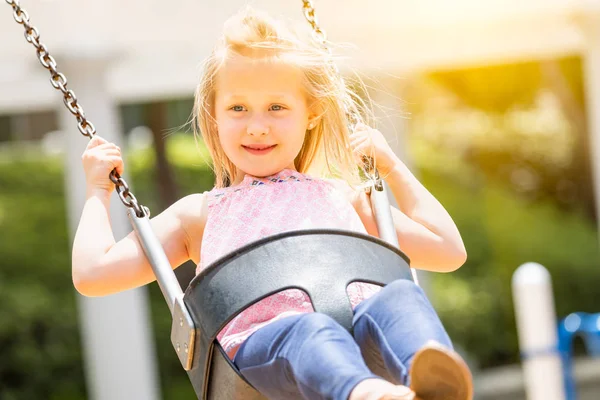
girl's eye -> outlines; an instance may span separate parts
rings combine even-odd
[[[230,108],[230,109],[234,111],[241,112],[239,111],[244,111],[244,107],[240,105],[236,105]]]
[[[279,111],[284,109],[284,107],[280,105],[272,105],[271,108],[273,111]]]

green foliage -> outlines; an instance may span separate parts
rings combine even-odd
[[[61,394],[60,398],[72,398],[71,393],[76,393],[80,399],[83,392],[83,374],[81,370],[81,353],[76,313],[76,299],[71,288],[69,250],[61,169],[58,160],[46,160],[34,162],[16,162],[0,165],[0,229],[2,236],[0,243],[0,352],[0,399],[22,399],[48,398],[46,394]]]
[[[548,198],[533,201],[519,197],[497,182],[489,181],[484,185],[473,185],[434,170],[420,170],[420,178],[449,211],[461,232],[468,254],[468,260],[462,268],[450,274],[432,274],[431,298],[452,338],[465,349],[475,355],[482,367],[518,362],[518,348],[511,290],[511,277],[517,267],[526,262],[536,262],[545,266],[552,276],[557,315],[563,317],[574,311],[599,312],[594,307],[597,288],[600,284],[600,271],[597,266],[600,255],[595,224],[580,212],[560,209],[552,199]]]

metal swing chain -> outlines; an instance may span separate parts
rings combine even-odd
[[[391,213],[387,196],[384,191],[383,181],[376,167],[374,158],[369,156],[362,156],[364,173],[372,180],[374,192],[369,187],[368,192],[371,196],[371,204],[375,213],[375,217],[380,237],[387,242],[398,248],[399,244]],[[326,32],[319,27],[315,12],[311,0],[302,0],[304,15],[306,19],[312,27],[315,38],[319,41],[326,51],[331,55],[331,49],[328,45]],[[355,125],[360,119],[355,111],[346,110],[350,131],[353,131]],[[331,61],[331,66],[338,75],[343,84],[345,82],[337,65]],[[415,268],[410,268],[411,275],[414,282],[418,285],[419,281]]]
[[[310,0],[303,0],[303,7],[304,15],[306,19],[311,26],[315,37],[330,54],[332,50],[326,45],[327,37],[326,33],[321,29],[318,23],[315,13],[315,9]]]
[[[383,180],[379,174],[375,164],[374,158],[369,156],[363,156],[363,169],[365,173],[372,181],[374,191],[369,190],[371,197],[371,204],[375,213],[375,217],[380,236],[382,239],[396,247],[399,248],[398,240],[391,213],[387,196],[384,192]],[[327,44],[327,35],[319,26],[311,0],[303,0],[303,6],[304,16],[311,26],[315,37],[329,53],[331,55],[331,49]],[[354,129],[354,125],[360,120],[355,111],[350,111],[346,109],[351,131]],[[411,275],[414,282],[418,285],[419,281],[415,268],[410,268]],[[335,63],[330,62],[343,84],[344,81],[339,69]]]
[[[319,26],[312,1],[308,0],[302,0],[303,4],[303,9],[305,18],[311,26],[314,38],[320,43],[324,50],[328,52],[331,57],[332,51],[330,47],[327,43],[327,33]],[[355,113],[345,110],[351,127],[356,124],[359,120],[358,116]],[[344,80],[337,64],[331,60],[329,61],[330,66],[339,77],[341,82],[344,83]]]
[[[305,18],[312,28],[314,37],[331,56],[332,51],[327,42],[327,33],[319,26],[314,7],[311,0],[302,0],[303,4],[303,11]],[[363,156],[363,168],[365,172],[373,181],[378,191],[382,186],[382,181],[378,172],[375,166],[374,159],[368,156]],[[359,116],[354,112],[346,111],[350,131],[353,131],[355,126],[360,120]],[[329,63],[344,85],[344,80],[338,66],[333,62]]]
[[[45,45],[39,40],[40,36],[38,30],[30,24],[29,15],[25,9],[21,8],[18,0],[4,0],[13,8],[13,17],[17,23],[23,25],[25,38],[30,43],[35,47],[38,58],[43,67],[49,71],[51,76],[50,81],[54,88],[61,91],[63,95],[63,101],[68,110],[75,116],[80,133],[90,139],[96,134],[96,130],[93,124],[85,116],[84,110],[78,101],[74,91],[67,88],[67,79],[64,74],[57,70],[57,64],[55,60],[50,54]],[[119,197],[121,201],[126,207],[134,209],[137,216],[141,218],[149,214],[147,208],[139,204],[136,198],[130,190],[128,185],[114,168],[109,175],[110,180],[114,183]]]

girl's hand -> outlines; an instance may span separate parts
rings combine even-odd
[[[114,144],[109,142],[96,134],[89,142],[82,156],[82,160],[88,189],[92,191],[99,190],[105,191],[110,194],[114,189],[114,185],[109,177],[110,172],[114,169],[122,176],[124,167],[120,148]]]
[[[357,158],[361,159],[365,156],[374,158],[376,168],[382,176],[387,176],[396,163],[397,157],[392,150],[381,132],[364,124],[360,123],[355,126],[354,132],[350,136],[350,147]]]

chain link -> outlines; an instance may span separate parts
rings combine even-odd
[[[331,56],[333,52],[327,42],[327,33],[319,26],[314,7],[311,0],[302,0],[303,4],[303,10],[305,18],[312,28],[314,37]],[[372,157],[364,156],[363,159],[363,169],[367,176],[371,177],[378,189],[382,186],[382,181],[376,167],[375,162]],[[360,121],[360,117],[356,113],[346,109],[350,133],[353,132],[356,124]],[[332,60],[331,65],[335,72],[340,78],[342,85],[345,85],[342,75],[337,65]]]
[[[327,45],[327,37],[326,32],[321,29],[318,23],[315,13],[315,9],[310,0],[303,0],[303,7],[304,15],[306,19],[312,27],[315,38],[320,42],[327,51],[331,53],[331,49]]]
[[[332,51],[327,42],[327,33],[319,26],[314,7],[311,0],[302,0],[303,4],[303,10],[305,18],[311,26],[313,31],[313,35],[315,38],[329,54],[332,57]],[[347,115],[352,131],[354,125],[360,121],[360,118],[356,115],[348,110],[346,110]],[[341,83],[345,86],[344,80],[337,64],[330,59],[329,64],[340,78]]]
[[[63,101],[68,110],[74,115],[77,121],[77,127],[81,134],[91,139],[96,134],[96,130],[93,124],[85,116],[84,110],[78,101],[74,91],[67,88],[67,79],[64,74],[58,71],[56,62],[44,44],[40,42],[40,35],[38,30],[30,24],[29,15],[25,9],[21,8],[18,0],[5,0],[7,4],[11,6],[13,10],[13,16],[16,22],[24,27],[24,31],[25,39],[35,47],[38,59],[43,67],[48,70],[51,76],[50,81],[53,87],[63,93]],[[148,209],[142,205],[139,204],[136,198],[130,190],[125,180],[120,176],[116,170],[112,170],[109,177],[114,184],[119,197],[123,204],[129,208],[133,208],[137,216],[141,218],[149,214]]]

